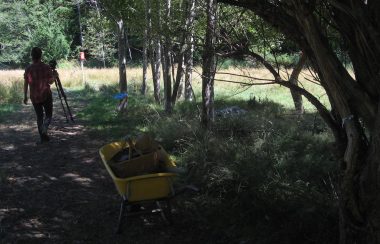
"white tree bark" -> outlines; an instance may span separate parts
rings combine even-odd
[[[154,92],[154,96],[156,103],[161,103],[160,87],[161,71],[160,69],[161,65],[161,47],[159,35],[157,33],[161,33],[161,27],[160,20],[161,16],[159,10],[159,2],[153,2],[156,4],[152,7],[151,0],[146,0],[147,6],[149,11],[147,16],[148,22],[148,28],[149,50],[150,62],[151,66]],[[152,12],[156,13],[155,18],[155,23],[153,20]],[[152,29],[154,25],[154,30]]]
[[[124,23],[122,19],[121,19],[117,22],[118,30],[118,47],[119,75],[119,82],[120,92],[127,92],[127,83],[126,62],[126,36],[124,27]]]
[[[163,58],[163,69],[164,79],[165,101],[165,110],[168,114],[172,112],[172,78],[170,68],[171,70],[171,53],[170,26],[171,4],[171,0],[166,0],[165,4],[165,8],[164,31],[164,37],[163,54],[162,52]]]
[[[185,73],[186,66],[185,65],[185,55],[187,59],[191,58],[188,52],[192,45],[191,40],[191,36],[193,35],[192,26],[193,28],[195,0],[186,0],[183,6],[183,24],[182,22],[183,27],[182,36],[181,36],[179,53],[177,55],[177,63],[178,63],[176,79],[173,88],[172,102],[173,106],[177,98],[179,98],[183,93],[184,86],[183,85],[184,80],[183,77]],[[193,61],[186,60],[187,64],[188,63]]]
[[[202,112],[201,119],[202,125],[206,128],[210,128],[212,122],[214,118],[214,78],[216,66],[215,50],[216,36],[217,4],[217,0],[207,0],[207,26],[203,56],[202,86]]]
[[[301,53],[300,58],[298,62],[292,72],[290,77],[289,82],[297,86],[298,86],[298,78],[301,71],[305,63],[307,58],[306,58],[305,54]],[[295,110],[297,114],[301,115],[304,113],[304,109],[303,104],[302,95],[295,91],[291,90],[290,90],[293,100],[295,106]]]
[[[141,94],[144,95],[146,94],[147,86],[147,78],[148,58],[148,49],[149,43],[148,36],[148,32],[151,24],[150,23],[151,20],[149,19],[150,15],[151,8],[150,7],[150,0],[145,0],[145,23],[143,35],[143,74],[142,81]]]
[[[185,100],[188,101],[192,101],[193,97],[192,82],[193,58],[194,46],[194,30],[195,8],[195,0],[189,0],[189,27],[188,34],[186,42],[187,44],[187,48],[186,50],[184,60],[186,68],[185,73]]]

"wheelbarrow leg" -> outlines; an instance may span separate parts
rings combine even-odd
[[[120,234],[122,232],[121,229],[123,222],[124,219],[126,218],[125,213],[126,206],[128,201],[125,199],[123,199],[121,203],[119,215],[117,230],[116,229],[116,234]]]
[[[172,207],[170,199],[168,200],[166,200],[166,209],[165,207],[166,214],[169,224],[173,224],[172,211]]]
[[[172,224],[171,211],[171,206],[169,200],[168,201],[167,199],[165,208],[163,207],[159,201],[156,201],[157,206],[160,211],[162,217],[167,224],[170,225]]]

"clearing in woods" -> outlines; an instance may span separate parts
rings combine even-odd
[[[174,215],[175,225],[167,226],[159,216],[132,217],[124,225],[123,233],[119,235],[114,235],[119,209],[119,197],[111,179],[103,167],[98,154],[98,149],[108,142],[89,134],[83,121],[78,120],[73,124],[66,123],[66,119],[60,114],[61,107],[56,97],[54,107],[53,120],[49,131],[51,140],[48,144],[36,145],[38,135],[33,108],[30,103],[17,112],[4,119],[0,126],[0,243],[119,243],[127,241],[131,243],[192,243],[196,240],[201,241],[201,235],[192,235],[189,231],[189,225],[179,212]],[[74,114],[86,105],[84,100],[71,107]]]

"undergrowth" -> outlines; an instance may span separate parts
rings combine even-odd
[[[289,97],[289,93],[282,93],[275,90],[253,90],[260,100],[233,100],[230,95],[217,97],[215,104],[216,109],[237,106],[247,112],[238,116],[217,117],[210,131],[205,131],[200,126],[200,103],[178,102],[173,113],[169,115],[163,111],[163,105],[156,104],[151,96],[141,96],[135,86],[129,87],[129,102],[127,111],[120,113],[116,112],[117,101],[113,97],[118,91],[117,85],[95,86],[93,81],[84,84],[84,89],[70,91],[70,105],[79,108],[81,104],[87,104],[75,115],[84,122],[94,137],[101,138],[106,143],[123,138],[127,135],[134,136],[142,132],[150,132],[176,160],[179,166],[187,169],[187,173],[179,178],[181,182],[195,185],[200,189],[199,193],[178,198],[181,217],[179,221],[188,225],[189,230],[194,232],[194,242],[200,239],[204,243],[337,243],[338,231],[337,195],[335,190],[337,165],[332,158],[332,137],[318,115],[310,113],[300,117],[293,115],[291,111],[280,105],[263,98],[260,94],[277,93]],[[22,97],[22,82],[16,81],[6,86],[0,83],[0,122],[4,121],[8,115],[21,107]],[[68,82],[72,80],[78,82],[79,71],[74,73],[68,73],[60,80]],[[108,77],[97,77],[97,80],[104,80]],[[231,91],[226,85],[226,92]],[[89,78],[96,79],[89,74]]]
[[[199,124],[200,104],[183,102],[178,102],[172,115],[165,114],[161,105],[154,104],[153,99],[131,92],[127,112],[121,114],[115,112],[117,101],[112,97],[117,91],[117,86],[103,86],[96,92],[90,89],[79,92],[81,99],[88,99],[88,105],[77,115],[84,120],[97,137],[102,137],[105,143],[122,138],[126,135],[136,135],[143,131],[151,133],[175,158],[179,166],[189,171],[181,177],[181,181],[196,185],[200,190],[198,194],[184,196],[178,199],[182,216],[181,221],[189,224],[196,240],[201,240],[212,243],[337,243],[338,229],[337,197],[335,188],[337,168],[331,154],[332,142],[331,136],[321,119],[316,114],[306,114],[301,117],[293,115],[281,105],[265,100],[260,102],[236,100],[216,101],[216,110],[231,106],[238,106],[247,112],[238,116],[217,117],[211,130],[205,132]]]
[[[13,81],[10,86],[7,86],[0,83],[0,104],[19,104],[22,102],[23,98],[23,83],[19,81]]]
[[[8,116],[21,108],[21,105],[19,104],[0,104],[0,122],[4,122],[8,120]]]

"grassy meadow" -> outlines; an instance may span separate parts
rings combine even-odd
[[[280,104],[289,109],[293,108],[293,102],[288,89],[277,85],[261,85],[249,86],[230,83],[217,80],[222,80],[243,82],[247,83],[252,82],[260,83],[260,81],[253,81],[247,78],[240,77],[227,74],[217,74],[215,84],[215,100],[241,99],[248,100],[254,97],[258,100],[268,100]],[[85,68],[83,73],[79,66],[68,69],[58,69],[62,83],[64,88],[77,90],[83,88],[85,83],[96,90],[105,85],[115,85],[118,81],[118,68],[100,69],[91,69]],[[4,103],[9,100],[14,103],[21,98],[16,93],[21,90],[22,95],[23,70],[0,71],[0,102]],[[242,69],[236,68],[230,68],[217,71],[220,73],[228,73],[256,77],[263,79],[272,79],[271,75],[265,68],[246,68]],[[299,79],[303,87],[321,99],[326,106],[329,106],[324,90],[321,86],[314,84],[309,81],[312,77],[305,69],[301,74]],[[141,87],[142,73],[142,68],[129,68],[127,72],[127,78],[130,86],[133,90],[137,90]],[[193,88],[198,100],[201,99],[201,68],[197,67],[194,71],[193,76]],[[305,100],[305,109],[310,112],[314,111],[313,106]],[[150,74],[148,71],[148,91],[152,92],[152,87]],[[291,70],[283,70],[282,73],[283,78],[287,79],[290,74]]]
[[[332,138],[326,126],[309,103],[305,103],[306,114],[301,117],[293,115],[293,104],[289,90],[278,85],[260,85],[249,87],[219,81],[215,81],[215,108],[220,109],[231,106],[238,106],[247,111],[244,115],[223,118],[217,117],[211,131],[205,131],[200,127],[199,119],[201,104],[201,88],[200,67],[194,72],[193,85],[196,96],[196,102],[178,102],[172,115],[165,114],[162,105],[155,104],[152,95],[151,77],[148,77],[149,86],[148,95],[144,97],[139,94],[142,74],[141,68],[128,69],[128,91],[130,96],[127,113],[119,114],[115,112],[116,101],[111,97],[118,91],[118,69],[85,69],[83,77],[80,69],[58,69],[63,86],[68,90],[69,101],[74,108],[81,102],[87,103],[77,110],[76,116],[85,124],[92,136],[103,139],[105,143],[121,138],[127,134],[132,136],[144,131],[152,134],[176,160],[179,166],[187,169],[187,173],[178,178],[178,183],[193,184],[200,188],[200,192],[192,195],[186,195],[178,200],[181,207],[182,216],[180,221],[186,221],[191,230],[207,243],[338,243],[338,220],[336,186],[337,176],[337,165],[332,155]],[[22,71],[1,71],[0,96],[0,116],[16,111],[22,99]],[[234,73],[262,78],[271,78],[270,74],[263,69],[244,69],[231,68],[218,71],[225,73]],[[305,71],[300,78],[301,84],[318,97],[328,106],[323,89],[319,86],[307,81],[311,77]],[[226,74],[217,74],[217,79],[245,82],[250,80]]]

